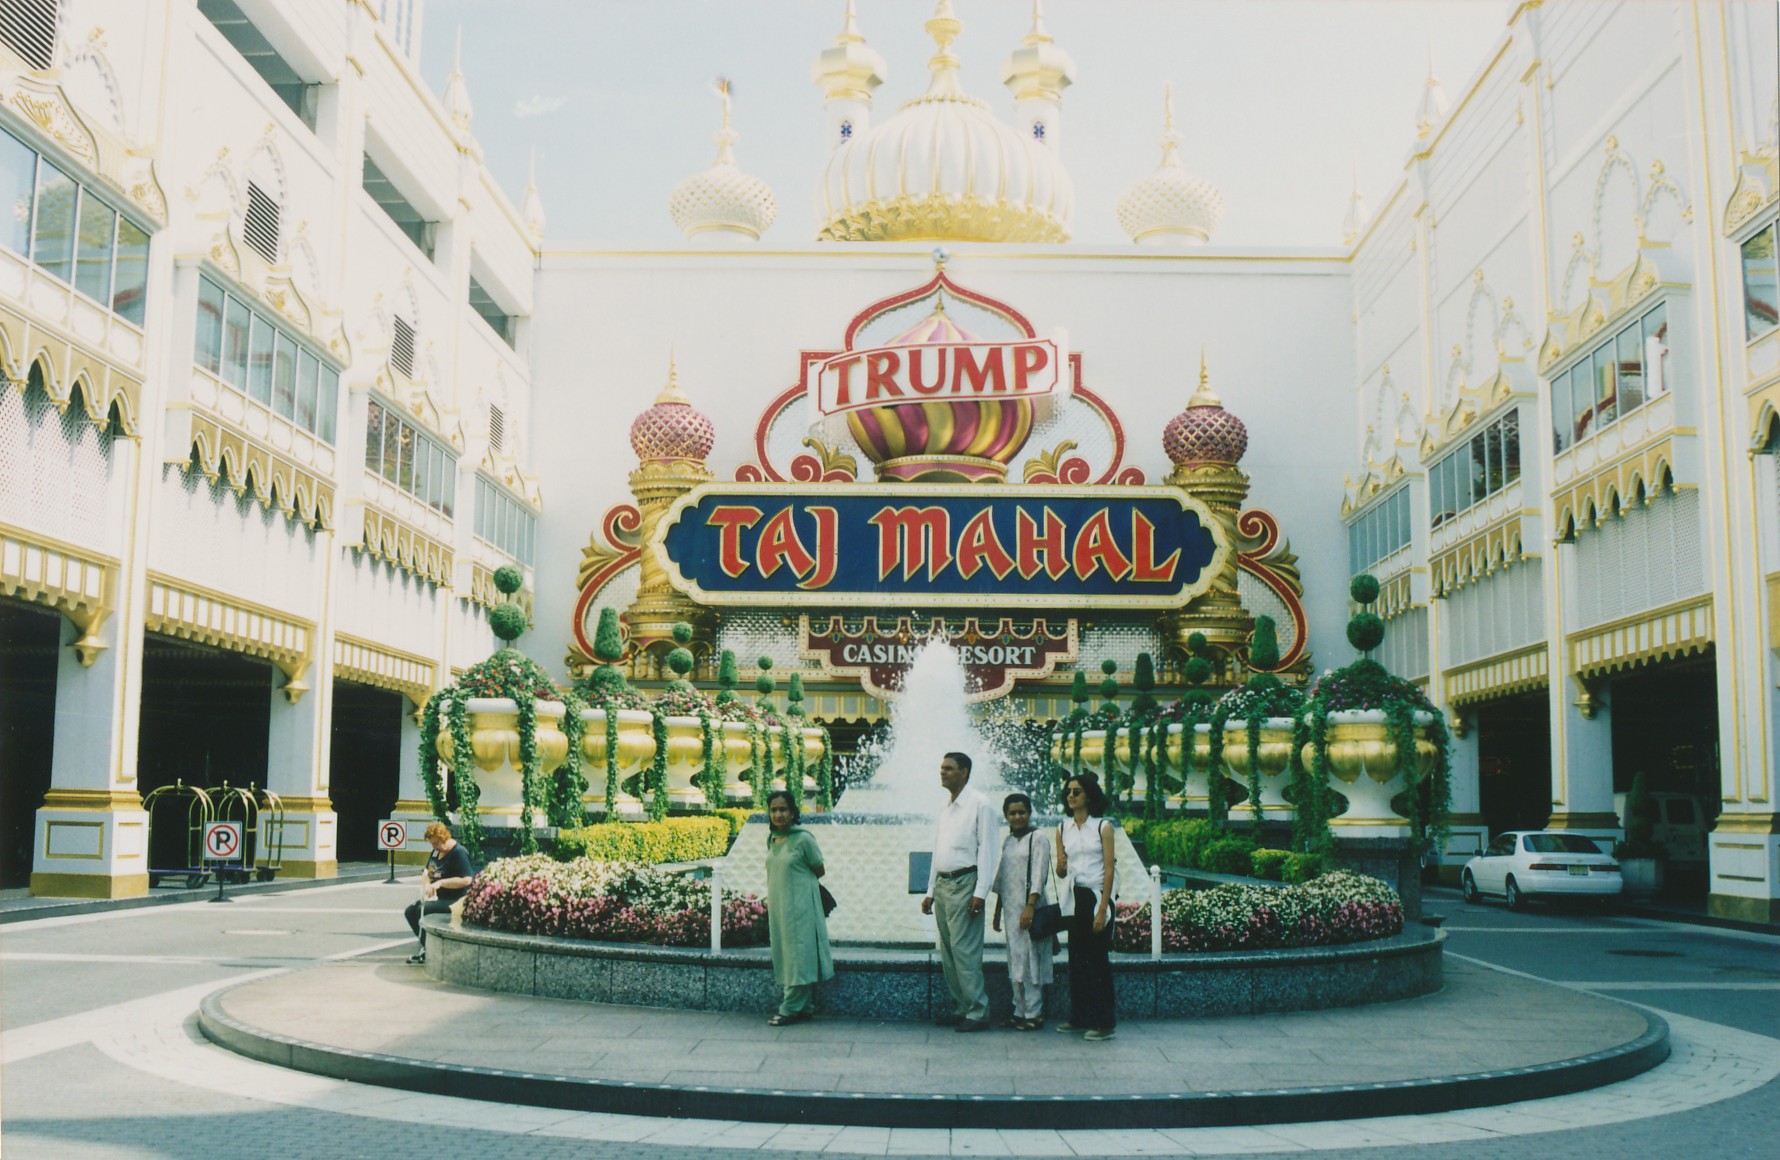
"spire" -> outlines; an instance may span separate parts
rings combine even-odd
[[[524,226],[534,242],[541,241],[543,234],[546,220],[536,181],[536,154],[534,146],[531,152],[528,170],[528,180],[524,191],[521,212]]]
[[[469,131],[473,110],[462,70],[462,29],[460,24],[457,30],[453,65],[448,77],[443,100],[452,122],[459,131],[465,133]]]
[[[1214,407],[1222,407],[1221,399],[1210,386],[1206,354],[1202,346],[1198,386],[1188,403],[1189,408]]]
[[[1435,73],[1430,35],[1428,50],[1428,74],[1416,116],[1416,135],[1419,140],[1429,138],[1447,110],[1447,98]]]
[[[677,363],[675,351],[670,346],[670,364],[666,384],[655,400],[655,404],[677,404],[690,405],[690,399],[684,395],[679,386],[677,376]]]
[[[929,61],[931,80],[928,89],[919,100],[958,99],[965,97],[958,83],[958,72],[962,61],[951,51],[951,45],[961,33],[963,26],[955,14],[950,0],[938,0],[934,15],[925,23],[924,28],[936,44],[936,53]]]
[[[1370,224],[1371,216],[1359,189],[1356,160],[1354,164],[1352,192],[1343,225],[1343,244],[1349,246],[1354,245]]]
[[[1164,103],[1164,126],[1159,141],[1162,151],[1160,166],[1166,168],[1178,168],[1182,166],[1177,149],[1184,138],[1175,129],[1174,103],[1172,96],[1172,81],[1165,82]]]
[[[713,138],[719,147],[714,165],[735,165],[733,146],[739,139],[739,135],[731,128],[731,82],[726,78],[719,77],[714,83],[721,105],[721,117],[720,128]]]
[[[1030,122],[1036,121],[1044,126],[1033,138],[1041,143],[1055,143],[1055,131],[1060,115],[1061,93],[1073,82],[1076,66],[1071,56],[1056,44],[1046,28],[1041,0],[1033,0],[1030,30],[1002,65],[1001,81],[1021,104],[1022,115]]]

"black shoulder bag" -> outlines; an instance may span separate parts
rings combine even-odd
[[[1053,937],[1063,930],[1063,919],[1058,902],[1042,903],[1035,908],[1029,931],[1035,941]],[[1032,859],[1036,854],[1036,830],[1029,844],[1029,882]]]

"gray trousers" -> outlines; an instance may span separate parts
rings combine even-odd
[[[938,931],[938,950],[945,978],[961,1019],[986,1021],[989,1011],[982,965],[985,923],[985,914],[970,915],[970,905],[976,885],[975,872],[936,880],[934,891],[934,910]]]

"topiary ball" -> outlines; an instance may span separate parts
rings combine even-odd
[[[763,655],[757,659],[757,667],[763,671],[767,671],[772,669],[774,663],[771,657]]]
[[[1362,605],[1369,605],[1377,599],[1380,591],[1379,582],[1371,575],[1364,572],[1353,577],[1350,586],[1350,595],[1353,601]]]
[[[1368,612],[1362,612],[1352,617],[1348,623],[1346,632],[1350,645],[1363,652],[1370,652],[1381,644],[1385,635],[1385,624],[1378,615]]]
[[[1199,685],[1210,679],[1213,674],[1213,665],[1208,659],[1202,656],[1192,656],[1183,664],[1183,675],[1188,684]]]
[[[675,648],[668,655],[666,659],[670,669],[681,676],[691,671],[695,664],[695,660],[692,653],[684,648]]]
[[[683,645],[691,641],[693,637],[693,629],[690,623],[683,621],[675,623],[672,627],[671,632],[673,640],[678,644]]]
[[[1208,647],[1208,640],[1204,633],[1194,631],[1187,639],[1187,647],[1190,653],[1196,656],[1202,655]]]
[[[489,625],[494,634],[503,641],[512,642],[522,635],[528,628],[526,615],[519,606],[511,604],[504,604],[491,609],[488,616]]]
[[[1101,671],[1109,676],[1116,673],[1118,667],[1115,659],[1107,658],[1101,662]]]
[[[494,570],[493,581],[496,589],[503,594],[511,595],[517,592],[523,587],[524,579],[523,572],[517,566],[506,565]]]

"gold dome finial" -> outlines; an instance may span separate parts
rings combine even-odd
[[[846,0],[843,29],[836,39],[837,43],[864,43],[864,37],[860,32],[857,24],[856,7],[855,0]]]
[[[1164,101],[1164,121],[1163,132],[1159,140],[1162,150],[1161,166],[1166,167],[1172,166],[1177,167],[1181,166],[1178,149],[1183,137],[1175,130],[1175,113],[1172,92],[1172,82],[1168,80],[1165,84]]]
[[[947,98],[955,99],[964,96],[958,84],[957,76],[961,61],[949,48],[962,31],[963,24],[956,16],[950,0],[938,0],[934,16],[925,23],[924,28],[935,42],[937,51],[929,61],[932,77],[929,87],[922,99]]]
[[[670,345],[670,365],[666,384],[655,400],[655,404],[675,404],[690,405],[690,400],[680,389],[677,377],[677,362],[674,348]]]
[[[1033,0],[1032,9],[1032,22],[1031,29],[1024,39],[1024,44],[1033,45],[1050,43],[1054,40],[1049,34],[1044,24],[1042,0]]]
[[[727,78],[718,76],[713,83],[721,102],[720,128],[714,139],[719,146],[716,164],[735,164],[733,146],[740,136],[731,128],[731,96],[732,82]]]
[[[1199,380],[1198,385],[1188,404],[1189,409],[1205,407],[1222,407],[1221,399],[1210,386],[1206,353],[1202,346]]]

